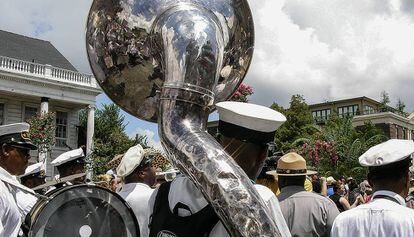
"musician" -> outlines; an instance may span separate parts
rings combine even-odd
[[[223,102],[216,105],[219,115],[219,135],[218,140],[225,149],[245,172],[250,179],[254,182],[261,170],[267,155],[267,144],[273,141],[276,130],[286,119],[283,115],[271,109],[262,106],[237,102]],[[151,197],[150,202],[151,211],[150,222],[150,237],[157,236],[162,233],[173,233],[179,236],[229,236],[226,230],[211,206],[189,178],[181,175],[171,182],[162,184],[154,193]],[[255,185],[256,190],[260,195],[268,209],[271,219],[280,221],[278,227],[282,235],[289,235],[289,230],[283,218],[276,196],[271,190],[264,186],[260,185]]]
[[[155,169],[152,165],[152,161],[156,154],[150,151],[144,151],[140,144],[132,147],[126,152],[117,168],[117,174],[125,183],[122,188],[118,193],[131,207],[137,219],[140,229],[140,236],[144,237],[148,236],[148,224],[149,208],[148,203],[153,191],[152,187],[156,182],[156,174]]]
[[[406,206],[405,198],[408,193],[410,176],[408,167],[412,166],[412,154],[414,154],[414,142],[411,140],[392,139],[372,147],[358,158],[361,166],[368,167],[368,181],[374,191],[371,201],[365,204],[344,212],[340,213],[334,221],[331,233],[332,237],[340,237],[385,236],[389,237],[410,236],[414,236],[414,211]]]
[[[76,149],[64,153],[60,155],[55,159],[51,163],[52,166],[57,168],[59,175],[55,178],[60,179],[73,175],[77,174],[81,174],[85,172],[85,152],[83,147]],[[68,182],[57,184],[55,188],[59,188],[64,186],[76,184],[80,184],[84,183],[85,177],[80,177]]]
[[[34,188],[45,183],[45,178],[46,178],[45,174],[44,163],[42,162],[38,162],[27,167],[24,174],[19,177],[20,179],[21,184],[29,188]]]
[[[0,236],[14,237],[18,235],[22,221],[26,214],[22,208],[24,204],[25,200],[17,200],[16,196],[21,192],[27,193],[34,192],[18,182],[15,176],[24,174],[30,158],[30,150],[35,150],[38,148],[33,144],[31,142],[29,136],[29,124],[25,123],[15,123],[17,124],[12,124],[0,126],[0,221]]]

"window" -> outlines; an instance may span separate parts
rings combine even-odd
[[[68,113],[66,112],[58,112],[60,111],[56,112],[56,130],[55,134],[56,140],[56,146],[59,147],[66,147],[67,137],[68,131],[67,133],[68,123]]]
[[[338,116],[341,117],[354,116],[359,114],[359,106],[357,105],[352,105],[350,106],[338,107]]]
[[[35,116],[36,116],[38,109],[35,107],[25,106],[24,115],[24,121],[27,122],[28,120],[29,119]]]
[[[320,110],[312,111],[312,115],[316,123],[317,122],[322,122],[326,121],[329,117],[329,116],[331,113],[331,109],[322,109],[324,110]]]
[[[5,117],[5,113],[4,104],[1,104],[0,102],[0,125],[3,125],[4,123]]]
[[[364,105],[364,114],[371,114],[375,113],[375,111],[373,107],[368,105]]]

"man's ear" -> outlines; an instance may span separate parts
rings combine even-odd
[[[9,156],[9,152],[7,148],[6,149],[7,145],[5,144],[4,143],[1,147],[1,154],[5,156]]]

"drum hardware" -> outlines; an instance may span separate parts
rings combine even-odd
[[[34,191],[39,190],[41,189],[50,187],[55,185],[64,183],[69,182],[75,179],[83,177],[87,174],[85,173],[78,173],[80,174],[76,174],[68,176],[61,178],[56,178],[51,181],[47,182],[43,184],[33,188]]]
[[[27,216],[22,227],[28,237],[46,237],[50,236],[69,237],[75,236],[88,237],[119,237],[132,237],[139,236],[139,227],[135,216],[132,210],[129,206],[119,195],[104,188],[86,184],[66,186],[60,189],[56,189],[46,194],[49,199],[39,199]]]

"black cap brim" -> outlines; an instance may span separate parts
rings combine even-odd
[[[8,144],[16,147],[20,147],[24,149],[36,150],[38,149],[37,146],[30,142],[13,142],[9,143],[6,144]]]

